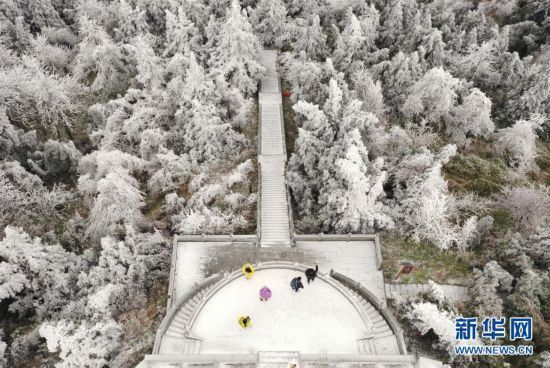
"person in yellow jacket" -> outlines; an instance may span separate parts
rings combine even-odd
[[[247,328],[251,326],[251,320],[249,316],[241,316],[238,321],[239,325],[243,328]]]
[[[247,263],[242,267],[242,271],[244,275],[247,279],[249,279],[253,276],[255,271],[253,266],[248,263]]]

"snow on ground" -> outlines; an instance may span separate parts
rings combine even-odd
[[[384,281],[382,271],[378,269],[375,242],[370,240],[354,241],[343,241],[298,241],[296,245],[298,249],[308,250],[314,252],[318,259],[320,271],[328,273],[332,269],[359,282],[381,299],[385,301]]]
[[[283,269],[258,270],[251,280],[241,277],[231,282],[215,294],[205,305],[198,317],[192,330],[193,335],[202,339],[200,354],[243,353],[255,353],[259,351],[299,351],[303,353],[358,353],[357,340],[366,336],[367,332],[364,322],[349,300],[331,285],[319,279],[309,285],[303,280],[305,288],[296,293],[289,286],[290,280],[297,276],[303,276],[300,272]],[[266,302],[260,302],[259,291],[263,286],[268,286],[273,292],[272,298]],[[243,315],[250,315],[253,325],[245,330],[238,325],[238,318]]]

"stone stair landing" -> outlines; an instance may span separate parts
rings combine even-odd
[[[275,351],[271,352],[258,352],[258,368],[288,368],[295,363],[297,368],[299,367],[299,361],[300,359],[299,352]]]

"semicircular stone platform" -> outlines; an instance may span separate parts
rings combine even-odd
[[[258,265],[256,273],[249,281],[238,270],[224,277],[196,287],[194,291],[184,296],[167,316],[157,350],[159,354],[253,354],[263,351],[299,351],[306,354],[372,354],[389,355],[400,354],[399,342],[383,315],[372,302],[356,291],[336,280],[333,276],[320,274],[314,282],[308,285],[304,278],[305,288],[296,293],[290,289],[289,282],[293,277],[302,276],[306,266],[281,262],[271,262]],[[274,294],[268,302],[260,301],[258,291],[263,286],[269,286]],[[245,330],[238,325],[237,321],[240,315],[250,315],[253,325]]]

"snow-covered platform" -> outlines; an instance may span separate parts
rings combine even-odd
[[[319,274],[316,280],[297,293],[290,289],[289,280],[302,274],[308,266],[286,261],[256,263],[256,274],[248,281],[239,268],[227,274],[217,273],[203,279],[173,302],[159,329],[153,354],[146,357],[139,367],[178,367],[198,365],[212,367],[231,365],[264,368],[286,368],[289,362],[294,361],[303,366],[345,368],[351,364],[362,367],[416,367],[429,368],[442,367],[439,362],[407,354],[401,328],[395,319],[387,309],[384,302],[359,283],[337,272]],[[274,294],[268,302],[259,301],[259,288],[268,285]],[[236,323],[240,315],[250,315],[252,326],[244,330]]]
[[[165,354],[251,354],[266,350],[285,351],[297,351],[310,354],[369,354],[390,355],[405,354],[406,350],[400,326],[387,309],[384,302],[367,289],[346,276],[332,271],[328,274],[320,273],[315,281],[297,293],[291,290],[289,283],[292,278],[303,275],[307,265],[286,261],[256,263],[256,272],[250,281],[246,279],[239,268],[228,274],[216,273],[194,285],[171,304],[157,335],[154,353]],[[259,289],[264,286],[271,287],[274,296],[267,302],[259,301]],[[250,315],[253,327],[244,330],[238,325],[237,320],[241,315]]]
[[[365,286],[381,300],[386,300],[383,276],[381,269],[381,258],[377,235],[347,236],[325,236],[319,235],[309,236],[305,235],[296,237],[295,247],[278,247],[274,248],[257,246],[254,237],[236,237],[232,239],[228,237],[208,237],[208,241],[201,241],[202,237],[184,236],[176,236],[174,242],[173,273],[169,293],[175,301],[186,292],[206,278],[216,274],[222,274],[231,272],[239,268],[245,263],[258,263],[270,261],[285,261],[313,266],[318,264],[320,273],[327,274],[333,269],[340,272]]]
[[[249,280],[241,276],[229,282],[206,302],[195,322],[190,334],[202,340],[200,351],[206,354],[239,354],[256,353],[260,351],[299,351],[305,353],[333,353],[352,354],[357,353],[357,341],[370,334],[370,330],[348,297],[326,279],[318,279],[298,292],[294,292],[288,284],[295,276],[304,276],[301,271],[289,269],[267,269],[259,271]],[[250,328],[244,329],[236,323],[240,315],[250,315],[253,323]],[[273,292],[271,299],[267,302],[259,300],[259,290],[264,286],[268,286]]]

